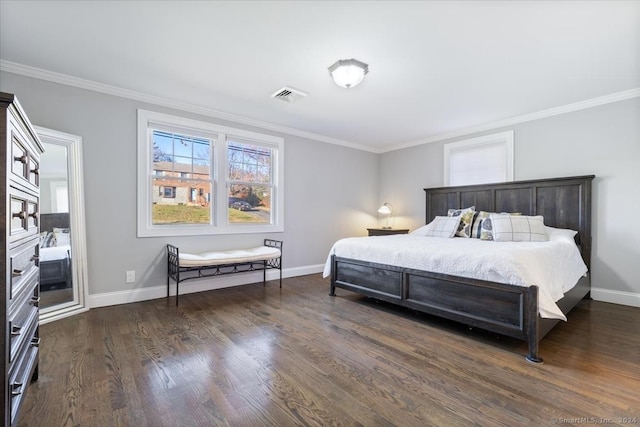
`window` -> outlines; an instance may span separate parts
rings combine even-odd
[[[51,213],[69,213],[69,202],[68,185],[66,181],[50,181],[51,193]]]
[[[228,192],[228,200],[230,207],[228,221],[232,223],[267,223],[271,222],[272,168],[273,149],[248,142],[242,142],[235,138],[229,138],[227,145],[227,165],[228,171],[226,185]]]
[[[138,237],[263,232],[274,232],[283,231],[283,142],[282,138],[162,114],[138,110]]]
[[[152,187],[159,189],[159,198],[153,200],[153,205],[151,213],[151,225],[202,224],[210,224],[211,214],[208,202],[192,197],[189,191],[190,187],[203,188],[210,194],[212,188],[211,167],[211,148],[214,143],[213,136],[208,138],[188,135],[188,131],[182,132],[170,132],[151,128],[150,133],[150,144],[152,148]]]
[[[498,133],[446,144],[444,146],[444,182],[446,186],[464,185],[514,181],[513,161],[514,157],[514,131]]]
[[[165,198],[175,198],[176,196],[176,187],[159,187],[159,193],[160,197]]]

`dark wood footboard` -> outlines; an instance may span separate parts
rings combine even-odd
[[[71,281],[72,279],[70,266],[70,258],[66,258],[62,259],[45,261],[40,262],[40,284],[43,289],[49,287],[49,285],[64,283],[67,288],[71,287]]]
[[[330,295],[335,296],[335,289],[340,288],[437,316],[508,336],[527,341],[529,349],[526,359],[533,362],[543,362],[538,353],[539,332],[538,290],[536,286],[524,287],[459,277],[338,257],[332,255],[332,274]]]

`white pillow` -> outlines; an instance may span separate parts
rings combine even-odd
[[[69,246],[71,245],[70,240],[70,236],[69,229],[65,229],[55,228],[52,230],[54,230],[53,234],[55,237],[55,242],[56,240],[55,246],[59,247],[64,246]]]
[[[418,228],[408,234],[426,236],[426,233],[433,227],[435,220],[433,220],[427,224],[423,226]]]
[[[461,216],[452,217],[444,216],[436,216],[434,220],[429,224],[427,225],[428,229],[426,230],[424,235],[428,237],[437,237],[450,238],[454,237],[460,223]]]
[[[569,229],[561,229],[548,226],[544,226],[549,240],[568,240],[575,243],[575,236],[577,233],[577,231]]]
[[[433,223],[433,221],[428,224],[418,228],[408,234],[412,235],[421,236],[425,236],[431,227]]]
[[[537,242],[548,241],[548,237],[545,228],[543,216],[516,216],[508,215],[492,214],[490,215],[493,232],[493,237],[495,241],[502,242],[510,241],[519,242],[528,241]]]

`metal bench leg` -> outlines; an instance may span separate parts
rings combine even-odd
[[[176,307],[178,306],[179,302],[179,282],[176,282]]]

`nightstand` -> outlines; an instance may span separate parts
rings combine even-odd
[[[381,236],[385,235],[404,234],[408,234],[409,230],[410,229],[393,229],[371,228],[367,228],[369,234],[367,235],[372,236]]]

